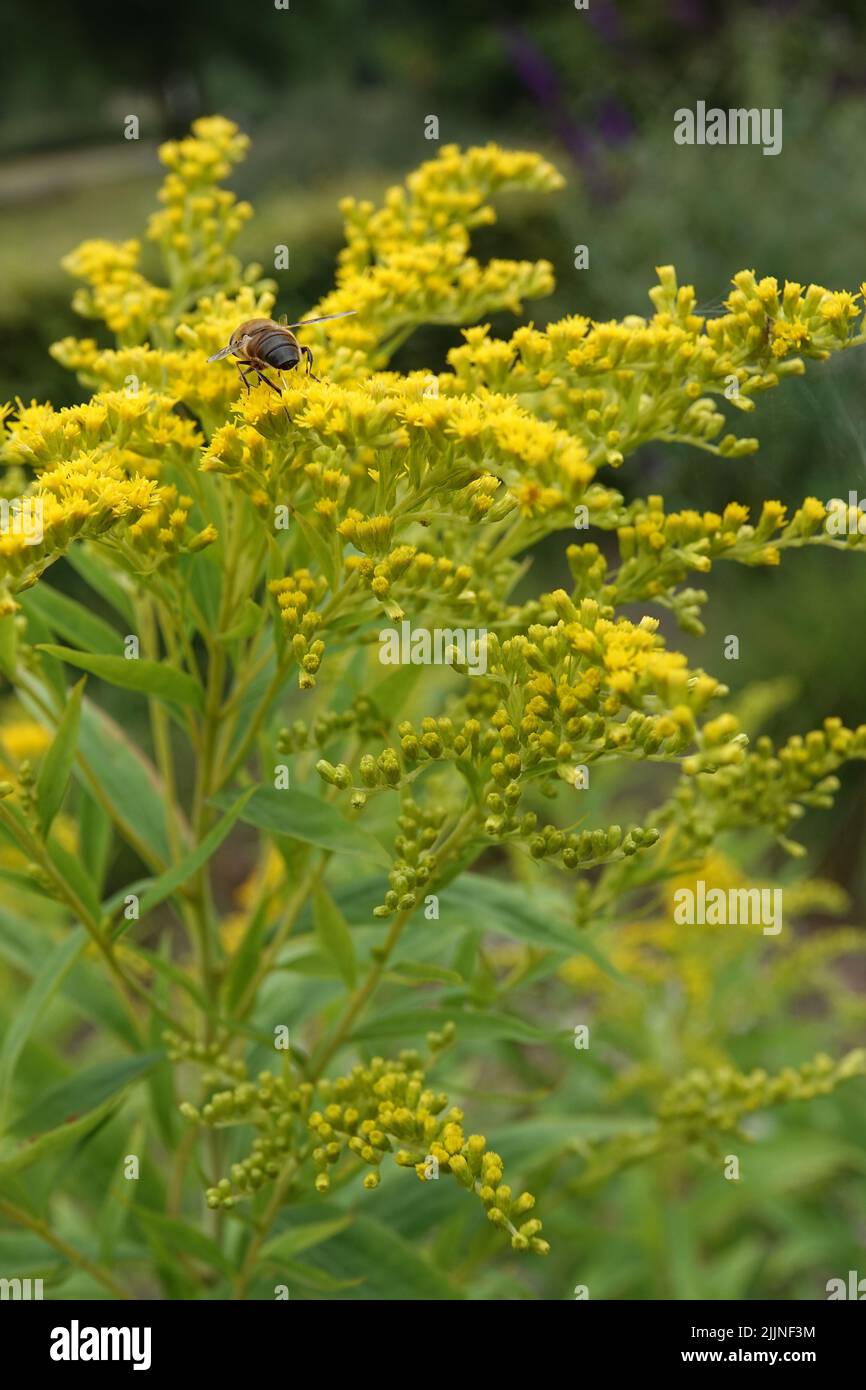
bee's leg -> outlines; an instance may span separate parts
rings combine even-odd
[[[311,378],[319,383],[320,379],[312,372],[313,358],[312,350],[307,346],[303,346],[302,351],[307,359],[307,375],[313,377]]]
[[[282,395],[280,389],[262,370],[256,367],[255,370],[259,380],[266,384],[280,396]]]
[[[250,369],[249,366],[245,372],[240,362],[235,362],[243,385],[246,389],[247,393],[249,393],[251,389],[248,379],[248,374]]]
[[[282,407],[287,420],[291,421],[291,418],[286,407],[282,392],[283,384],[282,376],[277,368],[277,372],[280,383],[279,387],[275,385],[265,373],[260,368],[255,367],[258,377],[262,381],[274,390],[281,400]]]

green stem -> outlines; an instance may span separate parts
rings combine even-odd
[[[148,702],[154,748],[163,786],[163,799],[167,832],[172,858],[176,862],[183,857],[183,848],[175,813],[178,802],[168,717],[164,703],[150,695]],[[153,660],[159,660],[156,620],[152,603],[141,603],[139,611],[139,626],[146,655]]]
[[[65,1258],[88,1274],[117,1298],[126,1301],[130,1296],[111,1274],[82,1254],[53,1232],[45,1220],[34,1216],[0,1196],[0,1211],[11,1220],[29,1229],[61,1253]]]
[[[234,1298],[238,1300],[242,1299],[254,1274],[259,1251],[280,1209],[286,1190],[300,1167],[302,1156],[298,1155],[289,1158],[276,1181],[271,1197],[250,1241],[237,1279]]]
[[[416,909],[411,908],[398,913],[394,918],[385,941],[366,979],[354,993],[342,1015],[332,1036],[319,1047],[313,1057],[307,1079],[313,1083],[319,1079],[328,1063],[346,1040],[355,1022],[376,990],[405,926]],[[440,869],[446,861],[458,852],[466,834],[476,821],[477,809],[474,805],[465,811],[436,852]]]
[[[279,663],[244,737],[235,753],[228,762],[218,779],[215,791],[219,790],[230,782],[236,772],[246,760],[273,701],[285,680],[291,663],[291,657]]]

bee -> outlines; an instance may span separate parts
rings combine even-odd
[[[227,345],[209,358],[209,363],[221,360],[230,354],[234,355],[241,379],[248,392],[250,388],[248,377],[252,374],[280,395],[280,390],[265,372],[266,367],[278,372],[295,369],[304,358],[307,364],[307,374],[315,380],[320,380],[312,373],[313,353],[309,347],[298,343],[291,329],[352,315],[357,311],[351,310],[290,324],[281,323],[265,318],[252,319],[244,322],[235,329]]]

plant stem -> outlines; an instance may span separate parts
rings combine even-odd
[[[238,748],[219,777],[214,791],[218,791],[231,780],[238,768],[242,766],[247,757],[273,701],[285,680],[291,663],[290,658],[279,663],[263,697]]]
[[[31,1230],[104,1287],[118,1299],[128,1300],[130,1296],[111,1274],[82,1254],[53,1232],[45,1220],[34,1216],[0,1196],[0,1211],[11,1220]]]
[[[299,1168],[301,1160],[301,1155],[288,1159],[281,1174],[277,1179],[271,1197],[247,1249],[236,1283],[235,1299],[242,1299],[253,1275],[260,1248],[270,1229],[282,1203],[286,1190]]]
[[[364,983],[356,990],[343,1013],[331,1038],[318,1048],[312,1060],[307,1079],[313,1082],[319,1079],[325,1067],[346,1039],[354,1023],[368,1002],[378,985],[405,926],[415,910],[411,908],[398,913],[394,918],[385,941]],[[444,865],[445,861],[458,852],[467,831],[474,825],[478,809],[472,804],[462,815],[436,852],[440,870]]]
[[[172,858],[176,862],[183,856],[183,850],[175,813],[178,802],[168,718],[164,703],[150,695],[148,702],[154,747],[163,785],[166,826]],[[146,655],[153,660],[159,659],[156,623],[152,603],[142,603],[139,610],[139,623]]]
[[[402,932],[414,909],[410,909],[396,914],[382,949],[380,958],[375,961],[364,983],[355,991],[346,1008],[331,1039],[319,1049],[314,1057],[308,1079],[313,1082],[319,1079],[326,1065],[341,1046],[349,1033],[356,1019],[367,1003],[378,985],[388,960],[396,945]]]

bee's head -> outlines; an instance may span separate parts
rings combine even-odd
[[[241,324],[233,331],[227,345],[208,359],[209,363],[220,360],[233,353],[242,353],[251,337],[251,332],[261,326],[267,325],[268,320],[248,320]]]

